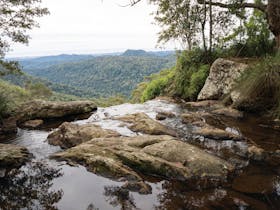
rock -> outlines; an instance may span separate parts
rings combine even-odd
[[[126,137],[96,138],[77,146],[56,154],[52,156],[57,159],[76,162],[84,165],[92,172],[116,178],[126,177],[129,180],[142,181],[141,177],[135,172],[137,171],[149,175],[149,174],[175,180],[184,181],[192,179],[208,178],[213,179],[224,180],[227,176],[234,168],[231,164],[196,147],[170,136],[164,136],[160,135],[156,136],[142,135],[143,136]]]
[[[159,120],[165,120],[167,118],[174,118],[176,115],[174,113],[170,112],[158,112],[157,116],[156,114],[156,119]]]
[[[39,126],[43,125],[44,121],[39,119],[37,120],[31,120],[27,121],[22,124],[22,127],[27,128],[34,128],[32,129],[36,128],[41,127]]]
[[[138,113],[134,114],[126,115],[125,116],[114,118],[114,119],[122,121],[128,123],[132,124],[128,126],[129,129],[135,132],[140,132],[145,134],[156,135],[164,135],[177,136],[177,135],[176,131],[171,128],[168,127],[163,125],[160,123],[152,119],[147,115],[144,113]]]
[[[242,136],[234,134],[218,128],[213,127],[209,125],[205,124],[205,126],[197,129],[197,130],[193,132],[193,134],[205,137],[206,138],[218,140],[232,140],[237,141],[245,139]]]
[[[192,102],[187,102],[185,105],[191,108],[218,108],[223,107],[223,106],[220,101],[214,100],[206,100],[202,101]]]
[[[20,167],[22,165],[29,159],[30,155],[27,149],[23,147],[15,145],[7,144],[0,144],[0,166],[1,176],[5,175],[7,172],[7,171],[11,169]]]
[[[243,112],[237,110],[229,107],[224,107],[226,108],[215,109],[217,110],[212,111],[213,114],[226,116],[227,117],[231,117],[236,119],[244,117],[243,116]]]
[[[182,121],[182,123],[187,124],[189,124],[197,122],[204,121],[204,119],[202,115],[198,113],[185,113],[181,115]]]
[[[279,177],[277,180],[277,176],[271,175],[254,174],[250,175],[242,175],[235,178],[232,185],[232,188],[240,192],[249,193],[268,194],[270,194],[274,192],[275,191],[275,187],[274,184],[279,181]]]
[[[265,150],[261,148],[254,145],[249,147],[248,148],[248,157],[251,159],[259,161],[264,160],[266,158],[266,154]]]
[[[94,138],[109,137],[113,137],[120,136],[120,134],[114,131],[106,129],[104,129],[97,125],[91,124],[80,125],[67,122],[66,122],[61,125],[60,125],[58,129],[51,133],[47,138],[49,143],[53,145],[59,146],[62,148],[69,148],[90,140]]]
[[[39,100],[35,100],[35,101],[28,102],[22,105],[17,112],[18,118],[18,123],[22,123],[29,120],[40,119],[62,118],[67,116],[76,115],[87,113],[93,111],[97,109],[96,105],[91,101],[79,101],[63,102],[43,101]]]
[[[3,122],[0,122],[0,135],[9,134],[17,133],[17,129],[16,118],[14,117],[8,117],[10,118],[6,118],[1,121]]]
[[[248,65],[225,59],[219,58],[212,65],[210,71],[210,73],[206,81],[204,86],[200,92],[198,96],[198,100],[208,100],[219,99],[223,96],[230,93],[230,92],[236,83],[236,78],[237,80],[240,76],[242,72],[244,72]]]

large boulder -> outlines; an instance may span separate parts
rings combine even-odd
[[[94,138],[100,138],[113,137],[120,136],[120,134],[114,131],[110,130],[104,129],[97,125],[91,124],[80,125],[67,122],[66,122],[61,125],[60,125],[58,129],[51,133],[47,138],[49,143],[56,146],[60,146],[62,148],[69,148],[90,140]]]
[[[119,120],[124,122],[129,123],[128,128],[133,131],[136,132],[140,132],[145,134],[156,135],[164,135],[177,136],[177,135],[176,131],[150,118],[147,114],[143,113],[135,113],[137,114],[132,114],[114,118],[114,119]]]
[[[17,116],[19,124],[29,120],[40,119],[62,118],[67,116],[76,115],[87,113],[91,112],[97,109],[97,108],[94,102],[90,101],[82,101],[60,102],[46,101],[38,100],[34,100],[36,101],[31,101],[24,104],[19,108]]]
[[[184,181],[195,179],[207,179],[224,180],[227,176],[234,168],[231,164],[194,146],[179,140],[173,137],[164,135],[153,136],[146,135],[131,137],[123,137],[101,138],[94,139],[62,152],[58,153],[52,156],[55,158],[85,165],[92,172],[117,178],[124,177],[131,179],[138,180],[140,176],[135,172],[138,171],[144,174],[149,174],[175,180]]]
[[[11,169],[20,167],[22,165],[29,159],[30,155],[27,149],[23,147],[9,144],[0,144],[0,177],[1,177],[5,176],[7,171]]]
[[[198,100],[209,100],[218,99],[225,95],[225,94],[229,94],[232,89],[236,83],[236,79],[240,78],[241,73],[245,71],[248,66],[246,64],[220,58],[219,57],[212,65],[210,71],[210,73],[206,81],[204,86],[200,92],[198,96]]]

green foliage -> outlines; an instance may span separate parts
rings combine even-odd
[[[7,104],[7,100],[5,96],[1,94],[0,95],[0,122],[1,122],[3,118],[4,118],[6,114],[8,109]]]
[[[42,0],[1,0],[0,3],[0,57],[3,57],[8,50],[9,50],[10,42],[27,43],[30,37],[25,33],[29,30],[39,25],[37,23],[34,19],[37,17],[40,17],[49,13],[46,8],[41,8],[39,4]]]
[[[141,97],[141,102],[143,102],[154,98],[164,93],[164,90],[170,85],[172,80],[174,77],[174,70],[172,69],[164,70],[162,71],[158,74],[151,75],[150,79],[152,80],[147,84],[147,85],[144,90]]]
[[[257,57],[262,56],[273,53],[273,49],[275,45],[273,37],[266,19],[266,14],[256,9],[254,9],[253,13],[247,18],[243,20],[243,23],[237,28],[236,28],[232,34],[224,39],[225,40],[233,42],[228,52],[229,55],[245,57]],[[255,0],[255,3],[261,4],[261,0]]]
[[[200,90],[203,86],[206,79],[208,75],[209,67],[208,65],[203,64],[204,56],[203,52],[199,50],[194,50],[196,51],[186,52],[188,51],[183,52],[179,58],[178,58],[176,66],[174,82],[174,95],[182,98],[186,100],[195,100]]]
[[[29,60],[21,61],[24,71],[34,76],[48,80],[52,83],[46,85],[53,90],[61,93],[75,95],[81,97],[86,97],[103,98],[121,94],[128,97],[137,84],[143,81],[144,77],[150,75],[150,74],[159,72],[161,69],[171,67],[175,62],[175,55],[160,56],[147,53],[145,55],[137,56],[107,56],[93,57],[79,61],[71,62],[67,61],[63,62],[56,62],[52,65],[53,58],[34,60]]]
[[[250,111],[255,111],[274,110],[271,112],[280,118],[280,56],[279,52],[276,56],[272,57],[267,57],[259,61],[257,64],[251,65],[250,69],[243,74],[238,83],[236,89],[240,94],[239,100],[234,104],[236,107]]]
[[[126,102],[127,102],[127,100],[125,96],[119,94],[117,95],[106,98],[104,98],[90,99],[93,100],[98,107],[105,107],[117,105],[122,104]]]
[[[182,98],[186,100],[196,100],[198,94],[203,86],[206,79],[209,73],[209,65],[203,64],[205,59],[204,52],[201,50],[197,49],[192,51],[185,51],[178,55],[176,66],[170,69],[164,70],[157,74],[154,74],[146,78],[146,82],[140,83],[137,87],[132,94],[132,102],[143,102],[154,98],[160,95],[166,95],[178,97]]]
[[[25,89],[30,92],[30,93],[33,97],[40,98],[42,99],[47,98],[47,99],[52,96],[52,91],[46,86],[42,83],[36,82],[38,83],[28,83],[25,85]]]

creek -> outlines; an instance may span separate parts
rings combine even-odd
[[[267,152],[273,152],[280,148],[280,133],[278,129],[274,129],[267,119],[254,116],[246,116],[240,120],[222,117],[219,122],[214,122],[216,126],[234,133],[240,133],[246,137],[247,141],[218,141],[189,135],[193,127],[182,123],[179,116],[188,109],[182,105],[162,100],[155,100],[140,104],[126,104],[105,108],[100,108],[87,119],[73,121],[78,124],[94,123],[108,129],[114,130],[125,136],[141,135],[130,130],[119,121],[111,119],[114,117],[143,112],[155,120],[157,112],[173,112],[177,117],[160,121],[164,124],[177,130],[180,134],[182,140],[187,141],[234,164],[240,169],[238,174],[233,175],[225,185],[218,185],[213,187],[203,188],[197,185],[192,186],[173,181],[164,180],[158,177],[142,176],[152,188],[152,194],[144,195],[134,192],[121,190],[122,182],[103,177],[87,171],[85,167],[78,165],[71,166],[64,162],[59,162],[48,157],[62,149],[58,147],[50,145],[46,140],[52,126],[39,130],[18,129],[18,135],[4,138],[4,143],[20,145],[26,147],[32,155],[32,160],[17,170],[12,170],[6,178],[0,179],[0,209],[61,209],[65,210],[126,209],[141,209],[145,210],[154,209],[271,209],[280,209],[280,167],[266,162],[249,160],[245,154],[248,147],[248,142],[253,141]],[[254,188],[253,193],[248,191],[249,187]],[[255,190],[255,186],[259,186],[260,190]],[[233,188],[234,182],[238,187]]]

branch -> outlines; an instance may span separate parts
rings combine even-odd
[[[218,2],[212,2],[212,6],[217,6],[222,8],[226,8],[231,9],[229,8],[234,8],[234,7],[239,9],[244,8],[252,8],[257,9],[265,13],[266,13],[267,5],[261,4],[252,3],[248,3],[226,4]],[[204,4],[204,0],[198,0],[196,1],[200,4]],[[210,4],[210,2],[206,1],[205,0],[205,4]]]

